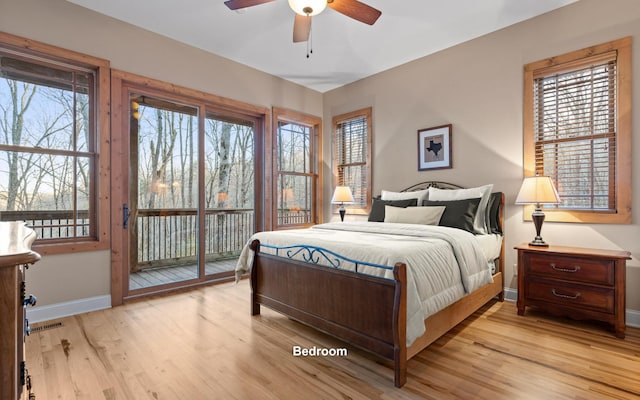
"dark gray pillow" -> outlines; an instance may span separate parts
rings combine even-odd
[[[495,192],[490,195],[488,208],[489,214],[488,216],[489,220],[489,233],[498,234],[502,234],[502,230],[500,218],[500,208],[503,192]]]
[[[411,206],[417,206],[417,198],[402,200],[382,200],[379,198],[373,198],[372,205],[368,220],[370,222],[384,222],[385,216],[385,207],[386,205],[405,208]]]
[[[474,221],[479,205],[481,198],[471,198],[473,199],[468,199],[445,201],[433,201],[427,200],[423,201],[423,206],[446,206],[445,210],[440,220],[439,225],[461,229],[474,233]]]

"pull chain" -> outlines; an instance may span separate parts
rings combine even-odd
[[[306,58],[310,58],[310,54],[313,54],[312,45],[312,28],[311,19],[310,21],[309,36],[307,42],[307,51]],[[308,13],[306,17],[311,18],[311,17]]]

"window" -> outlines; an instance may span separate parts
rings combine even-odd
[[[362,214],[368,214],[371,204],[371,153],[372,131],[371,124],[372,108],[364,109],[333,117],[333,162],[334,186],[349,186],[354,196],[354,204],[345,206],[351,213]],[[336,207],[334,212],[338,212]]]
[[[319,152],[321,140],[321,119],[291,111],[274,108],[275,158],[274,166],[275,170],[274,196],[276,201],[274,217],[275,223],[274,228],[298,226],[307,226],[318,223],[321,219],[321,160]]]
[[[525,175],[537,174],[551,176],[562,200],[556,207],[545,206],[547,220],[571,222],[631,223],[631,156],[630,152],[631,130],[631,38],[626,38],[533,63],[525,66],[524,130],[525,166]]]
[[[36,231],[38,252],[50,253],[107,248],[108,215],[108,176],[101,181],[101,172],[108,171],[108,156],[100,158],[100,151],[109,153],[108,144],[109,129],[107,119],[107,101],[101,95],[108,96],[108,62],[28,41],[3,33],[0,40],[0,212],[2,220],[23,220]],[[107,215],[102,219],[99,210]],[[100,133],[108,140],[100,140]],[[101,78],[105,87],[99,87]]]

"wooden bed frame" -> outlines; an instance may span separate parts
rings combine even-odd
[[[493,283],[483,286],[440,311],[425,320],[425,333],[414,341],[410,347],[406,346],[407,281],[405,264],[397,263],[393,268],[394,280],[386,279],[318,265],[260,252],[260,242],[255,240],[249,245],[255,253],[250,275],[252,296],[251,303],[252,316],[260,314],[260,304],[291,318],[393,362],[395,387],[402,387],[406,382],[407,361],[496,296],[503,302],[504,239],[493,277]],[[432,186],[448,188],[458,188],[458,186],[439,182],[425,182],[404,190],[413,191]],[[501,230],[503,224],[504,195],[499,193],[500,198],[498,221]]]

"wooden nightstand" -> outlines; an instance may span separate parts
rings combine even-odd
[[[518,315],[524,315],[526,306],[537,306],[555,314],[567,316],[578,319],[592,319],[610,323],[617,337],[624,338],[625,332],[625,300],[626,260],[631,258],[628,251],[603,250],[560,246],[538,247],[524,243],[515,247],[518,251],[518,294],[517,305]]]

